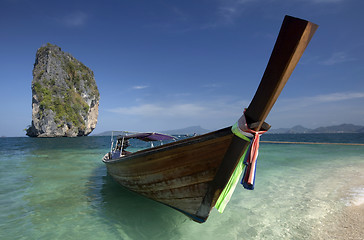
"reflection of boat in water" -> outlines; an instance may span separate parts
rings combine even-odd
[[[224,197],[230,195],[234,187],[233,177],[241,174],[235,170],[241,167],[241,158],[248,148],[251,140],[245,136],[247,132],[258,133],[263,130],[268,130],[270,126],[263,122],[267,116],[317,28],[317,25],[304,20],[286,16],[283,23],[270,59],[255,96],[241,119],[233,126],[209,133],[177,141],[131,153],[123,152],[123,141],[129,140],[123,137],[113,150],[104,156],[103,161],[106,165],[109,173],[119,183],[129,189],[149,198],[167,205],[183,213],[198,222],[205,222],[211,210],[218,203],[225,201]],[[249,174],[248,184],[254,184],[254,179],[255,159],[247,163],[246,170]],[[155,138],[147,141],[160,140],[164,135],[156,133]]]

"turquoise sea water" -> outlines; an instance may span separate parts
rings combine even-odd
[[[364,193],[364,146],[318,145],[276,144],[261,144],[258,161],[255,191],[247,191],[239,184],[223,215],[214,209],[206,223],[202,224],[195,223],[180,213],[163,205],[142,197],[119,186],[107,173],[101,158],[109,149],[110,138],[106,137],[83,137],[77,138],[37,139],[29,138],[0,138],[0,239],[164,239],[316,239],[317,233],[324,234],[325,224],[338,218],[342,209],[349,205],[362,201]],[[335,142],[349,142],[364,143],[364,134],[326,134],[324,135],[265,135],[262,140]]]

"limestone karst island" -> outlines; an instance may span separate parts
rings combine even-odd
[[[70,54],[62,51],[60,47],[48,43],[37,50],[33,72],[32,89],[32,123],[26,131],[26,135],[33,137],[67,137],[86,136],[91,133],[96,126],[98,114],[98,110],[100,95],[96,83],[93,72]]]

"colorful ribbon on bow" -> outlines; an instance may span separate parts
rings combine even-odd
[[[248,130],[244,130],[254,135],[253,139],[250,144],[248,152],[244,160],[244,164],[246,165],[241,183],[246,189],[252,190],[254,189],[255,181],[256,168],[258,153],[260,137],[260,135],[266,132],[267,131],[255,131],[248,128]]]
[[[258,153],[260,135],[267,131],[255,131],[248,128],[244,114],[232,127],[232,132],[237,136],[243,139],[248,142],[250,142],[250,146],[246,149],[243,155],[239,161],[227,184],[221,193],[215,205],[215,206],[220,213],[223,212],[233,193],[239,180],[241,175],[244,170],[244,174],[241,182],[245,189],[254,190],[255,179],[256,165]]]
[[[256,166],[258,154],[260,135],[261,135],[267,131],[256,131],[249,128],[246,122],[245,114],[238,120],[237,125],[238,129],[240,133],[241,134],[248,137],[252,138],[247,154],[245,156],[244,160],[244,164],[246,165],[241,183],[246,189],[253,190],[254,188],[255,180]]]

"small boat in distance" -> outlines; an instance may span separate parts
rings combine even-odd
[[[221,210],[226,204],[234,189],[241,172],[242,160],[250,145],[252,149],[259,147],[259,134],[269,129],[269,125],[264,122],[266,118],[316,30],[318,26],[310,22],[297,18],[286,16],[281,27],[277,40],[259,86],[250,104],[242,116],[235,125],[213,132],[184,139],[131,153],[122,148],[127,138],[120,138],[119,144],[103,157],[103,161],[106,165],[108,173],[119,183],[128,189],[180,211],[195,221],[202,223],[206,221],[212,208],[216,207]],[[254,158],[255,154],[252,150],[250,161],[243,163],[247,165],[244,170],[248,172],[246,180],[247,188],[252,189],[254,185],[255,162]],[[139,133],[140,138],[154,140],[166,135],[151,135],[146,138],[145,133]],[[253,134],[251,139],[249,134]]]

